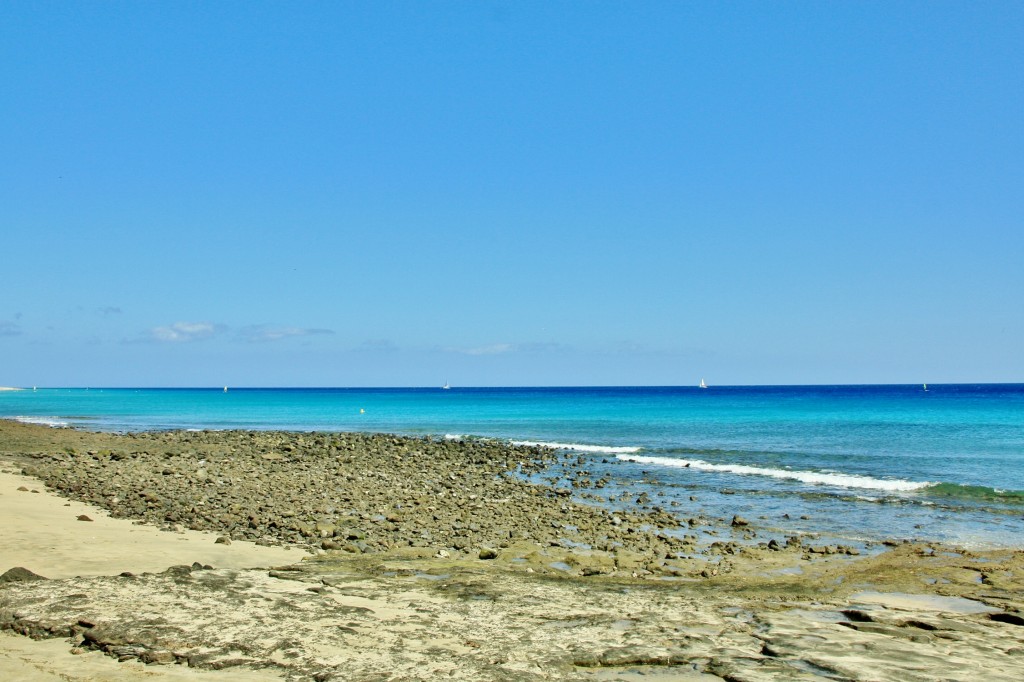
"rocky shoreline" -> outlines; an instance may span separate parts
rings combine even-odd
[[[225,541],[243,539],[265,544],[285,544],[360,554],[419,548],[455,556],[489,554],[523,543],[641,554],[662,559],[694,548],[676,532],[681,527],[677,517],[661,509],[631,512],[609,510],[574,500],[572,488],[529,483],[523,477],[542,470],[560,458],[557,452],[539,447],[519,447],[490,442],[419,439],[379,434],[301,434],[282,432],[178,432],[117,435],[93,434],[101,442],[23,457],[23,471],[59,493],[104,508],[115,518],[139,519],[168,530],[183,528],[223,532]]]
[[[659,679],[978,679],[1018,679],[1024,672],[1024,552],[971,553],[957,548],[901,542],[862,556],[853,547],[809,546],[798,539],[765,536],[747,519],[704,519],[642,499],[627,509],[591,504],[603,482],[589,480],[585,460],[550,450],[481,441],[458,442],[371,434],[248,432],[93,433],[0,421],[0,460],[63,496],[88,503],[116,518],[137,520],[169,531],[210,530],[223,545],[242,540],[296,547],[308,555],[302,562],[261,571],[240,571],[187,563],[159,573],[41,581],[16,571],[0,584],[0,628],[34,637],[66,637],[78,650],[97,649],[120,659],[208,668],[270,668],[291,679],[605,679],[655,675]],[[689,528],[700,523],[721,528],[723,541],[699,544]],[[558,469],[550,484],[536,483],[541,474]],[[922,595],[902,602],[891,593]],[[25,567],[45,576],[45,566]]]

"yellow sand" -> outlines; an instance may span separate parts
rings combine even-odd
[[[220,568],[251,568],[293,563],[304,556],[300,551],[257,546],[252,543],[215,544],[216,535],[194,531],[171,533],[109,517],[104,511],[48,493],[39,482],[16,474],[0,472],[0,573],[18,565],[48,578],[58,579],[79,576],[115,575],[127,570],[134,573],[163,571],[170,566],[198,562]],[[242,680],[277,680],[281,677],[262,671],[198,671],[179,666],[146,666],[140,663],[120,663],[96,651],[72,656],[69,640],[35,641],[8,633],[0,633],[0,680],[85,682],[98,681],[215,679],[219,682]],[[93,521],[79,521],[78,515],[87,515]],[[12,469],[13,465],[0,463],[1,468]]]

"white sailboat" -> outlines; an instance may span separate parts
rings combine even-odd
[[[699,385],[699,388],[703,389],[707,389],[708,387],[706,383],[705,382],[704,378],[702,378]]]
[[[442,386],[442,390],[450,390],[450,386],[447,380],[446,380],[445,384]]]
[[[928,388],[926,383],[924,383],[923,386],[923,390],[924,392],[928,392]]]

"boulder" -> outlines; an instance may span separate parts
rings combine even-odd
[[[13,567],[0,576],[0,584],[4,583],[46,580],[46,578],[35,573],[23,567]]]

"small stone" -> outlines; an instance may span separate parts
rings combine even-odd
[[[147,664],[167,665],[175,662],[175,656],[170,650],[147,650],[140,655],[139,657],[141,661]]]
[[[497,558],[498,554],[496,550],[491,548],[484,547],[479,552],[479,559],[484,560],[491,560]]]
[[[88,522],[92,522],[93,520],[88,516],[84,514],[77,516],[77,520],[82,521]]]
[[[216,538],[215,543],[216,544],[231,545],[232,543],[230,537],[223,535]]]
[[[16,489],[19,491],[27,492],[30,490],[25,486],[20,486]]]
[[[731,524],[734,527],[741,527],[749,525],[749,521],[742,517],[738,515],[734,515]]]

